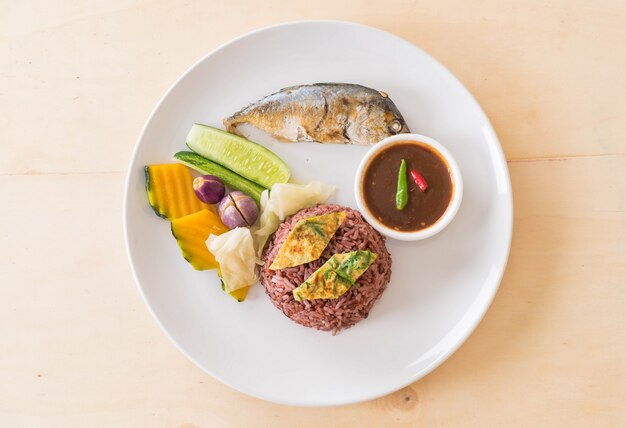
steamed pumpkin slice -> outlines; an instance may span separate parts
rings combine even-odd
[[[228,231],[228,229],[221,221],[218,215],[212,211],[206,210],[202,210],[195,213],[173,220],[171,223],[172,232],[175,237],[185,259],[197,270],[202,270],[217,269],[218,273],[221,279],[221,273],[219,265],[212,253],[207,249],[206,242],[210,234],[219,235]],[[248,293],[250,287],[246,287],[227,293],[240,302],[244,301]]]
[[[215,212],[215,208],[211,205],[205,204],[198,199],[193,189],[193,178],[189,170],[183,164],[161,164],[159,165],[149,165],[145,167],[146,186],[149,202],[155,213],[161,217],[171,220],[177,219],[204,209]]]
[[[375,260],[378,255],[368,250],[360,250],[346,253],[335,254],[328,260],[306,280],[292,292],[296,301],[322,299],[336,299],[347,292],[356,282],[359,277],[364,273]]]
[[[233,291],[229,293],[228,294],[234,298],[239,302],[243,302],[247,296],[248,292],[251,287],[252,286],[248,286],[248,287],[241,288]]]
[[[251,287],[252,286],[248,286],[227,293],[234,298],[239,302],[243,302],[246,298]],[[219,277],[222,284],[222,290],[226,292],[226,288],[222,275],[221,270],[218,265],[217,272],[218,270],[218,277]]]
[[[296,223],[288,235],[285,241],[280,248],[275,258],[269,268],[273,270],[277,270],[304,264],[318,259],[346,217],[345,211],[339,211],[317,216],[313,216],[302,219]]]
[[[197,212],[172,220],[171,225],[172,233],[175,237],[185,259],[197,270],[215,269],[219,267],[214,255],[207,249],[206,242],[210,234],[219,235],[228,231],[228,229],[221,221],[218,215],[212,211],[204,209]]]

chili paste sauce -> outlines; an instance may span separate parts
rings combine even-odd
[[[452,198],[454,189],[449,168],[447,164],[438,153],[416,142],[406,141],[391,145],[374,156],[366,167],[362,187],[362,195],[368,209],[377,219],[389,227],[401,231],[415,231],[429,227],[436,222],[446,210]],[[408,189],[408,202],[402,210],[396,206],[396,195],[399,169],[403,158],[407,164],[407,173],[413,170],[417,171],[426,182],[427,186],[423,192],[409,173],[407,177]]]

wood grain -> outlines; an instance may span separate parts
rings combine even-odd
[[[623,399],[626,395],[626,293],[626,125],[626,86],[622,75],[626,64],[626,7],[623,2],[543,1],[514,2],[334,1],[201,2],[119,1],[100,2],[1,2],[0,25],[0,297],[0,425],[10,427],[176,427],[459,426],[621,426],[626,417]],[[357,405],[322,409],[284,407],[250,398],[205,375],[173,347],[148,314],[132,280],[123,245],[121,212],[124,172],[135,140],[151,108],[171,83],[194,61],[222,42],[259,26],[305,18],[347,19],[379,27],[405,37],[438,58],[470,88],[494,123],[509,161],[515,201],[515,226],[510,262],[497,297],[482,323],[461,349],[431,375],[387,397]]]

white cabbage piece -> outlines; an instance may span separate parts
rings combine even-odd
[[[253,230],[256,253],[259,258],[269,236],[274,233],[282,221],[288,216],[294,214],[300,210],[326,201],[335,191],[337,187],[328,185],[315,181],[305,185],[286,183],[278,183],[272,186],[271,191],[266,190],[262,193],[261,200],[261,215],[257,226]]]
[[[239,227],[217,236],[212,233],[206,241],[208,250],[213,254],[220,267],[222,279],[224,283],[225,292],[231,292],[241,288],[252,285],[256,282],[255,265],[255,253],[252,236],[250,230],[244,227]]]

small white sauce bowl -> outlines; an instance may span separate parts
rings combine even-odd
[[[462,177],[458,165],[446,148],[432,138],[417,134],[398,134],[384,139],[373,146],[364,156],[357,169],[354,188],[357,205],[364,218],[380,233],[391,238],[404,241],[414,241],[429,238],[443,230],[452,220],[458,211],[462,201],[463,187]],[[440,155],[448,167],[452,183],[452,195],[449,205],[440,218],[434,223],[426,228],[414,231],[401,231],[385,225],[372,214],[365,203],[362,186],[365,172],[371,160],[380,152],[391,146],[406,142],[414,142]],[[389,189],[395,193],[396,189]]]

